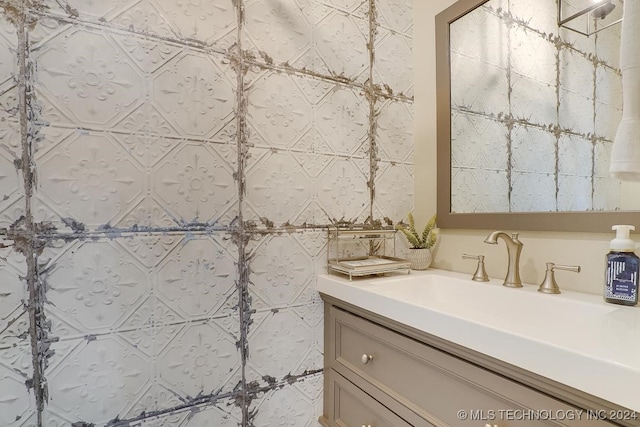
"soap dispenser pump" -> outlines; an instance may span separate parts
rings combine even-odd
[[[635,230],[635,227],[631,225],[614,225],[611,229],[616,231],[616,237],[611,242],[610,247],[610,251],[607,255],[607,261],[605,282],[604,297],[606,302],[625,305],[636,305],[638,302],[638,278],[640,270],[640,258],[634,253],[635,245],[634,241],[629,238],[630,231]]]

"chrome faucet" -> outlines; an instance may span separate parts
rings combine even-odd
[[[498,244],[498,238],[502,238],[506,243],[508,255],[508,267],[505,279],[503,285],[504,286],[517,288],[522,287],[519,271],[519,260],[523,245],[523,243],[518,240],[518,233],[512,233],[511,236],[502,231],[493,231],[484,241],[485,243],[494,244]]]

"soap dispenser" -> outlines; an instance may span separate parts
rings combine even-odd
[[[629,238],[630,231],[636,228],[631,225],[614,225],[611,229],[616,231],[616,238],[611,241],[610,247],[610,251],[607,255],[607,260],[604,295],[605,301],[611,303],[627,305],[636,305],[638,302],[638,278],[640,267],[640,258],[634,253],[635,245],[634,241]]]

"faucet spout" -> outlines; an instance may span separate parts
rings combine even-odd
[[[503,286],[519,288],[517,287],[522,287],[519,271],[519,265],[520,255],[524,244],[518,240],[518,233],[513,233],[510,235],[502,231],[494,231],[483,241],[486,243],[493,244],[497,244],[500,237],[506,244],[508,256],[508,267]]]

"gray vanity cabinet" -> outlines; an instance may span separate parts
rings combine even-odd
[[[319,421],[326,427],[376,427],[477,426],[481,427],[552,426],[608,426],[619,425],[600,419],[597,415],[613,409],[604,402],[600,402],[575,390],[566,390],[561,386],[544,386],[544,393],[535,387],[536,379],[523,383],[523,375],[514,367],[515,382],[508,374],[508,367],[499,367],[500,374],[478,363],[482,359],[437,339],[407,328],[375,315],[323,295],[325,302],[325,377],[324,414]],[[567,403],[579,401],[582,406]],[[593,412],[582,411],[588,406]]]

